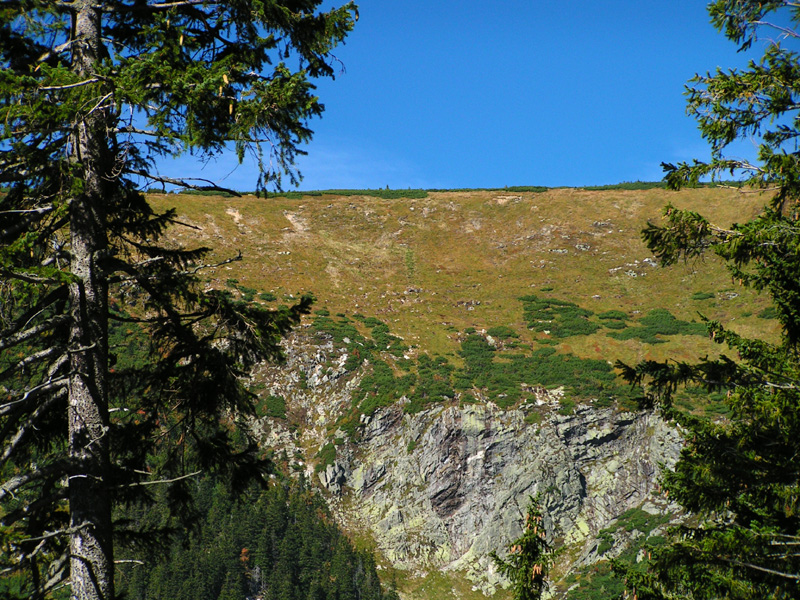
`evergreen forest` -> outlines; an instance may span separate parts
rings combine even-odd
[[[134,600],[242,600],[246,598],[284,600],[397,600],[396,593],[382,588],[378,578],[375,561],[370,553],[357,549],[337,526],[324,500],[310,488],[305,480],[276,479],[267,488],[253,487],[237,498],[220,482],[205,478],[193,485],[197,518],[194,529],[180,532],[169,547],[131,556],[130,563],[123,559],[117,574],[117,588],[122,597]],[[137,519],[144,528],[168,517],[163,509],[127,517]]]

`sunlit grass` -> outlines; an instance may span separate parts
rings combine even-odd
[[[527,332],[519,297],[534,294],[568,300],[597,314],[616,309],[634,317],[665,307],[679,320],[698,320],[700,314],[727,322],[747,333],[775,334],[774,323],[755,316],[767,306],[766,299],[733,284],[715,257],[663,269],[653,265],[638,233],[648,220],[657,221],[665,202],[702,211],[723,227],[756,213],[765,199],[731,190],[706,188],[671,192],[659,189],[588,191],[562,188],[539,193],[494,191],[430,192],[425,198],[389,199],[354,195],[277,198],[152,195],[151,200],[159,207],[177,206],[180,220],[200,229],[176,227],[174,240],[189,245],[206,245],[214,249],[213,261],[243,253],[243,259],[209,273],[212,285],[221,286],[233,276],[242,286],[273,293],[285,303],[305,290],[315,293],[318,307],[345,313],[359,312],[386,321],[394,334],[434,355],[452,355],[459,346],[453,331],[507,326],[534,340],[537,332]],[[569,351],[588,358],[634,361],[644,356],[659,358],[678,355],[687,359],[719,349],[706,340],[693,335],[652,348],[615,340],[602,331],[568,339]],[[715,296],[698,302],[693,296],[711,293]]]

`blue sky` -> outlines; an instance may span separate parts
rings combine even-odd
[[[624,0],[459,0],[362,0],[359,20],[345,45],[334,51],[346,69],[332,81],[318,81],[318,94],[327,108],[322,118],[310,122],[315,135],[298,164],[304,177],[299,189],[374,188],[468,188],[530,185],[579,186],[662,179],[660,163],[708,157],[707,146],[685,111],[684,84],[696,72],[743,66],[748,58],[710,25],[703,0],[642,1]],[[241,191],[255,189],[255,165],[248,159],[239,167],[232,156],[224,156],[204,166],[180,159],[180,175],[193,174]],[[747,142],[740,153],[750,153]]]

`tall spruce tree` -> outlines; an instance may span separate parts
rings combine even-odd
[[[649,225],[643,232],[644,240],[665,265],[713,251],[725,260],[734,281],[769,295],[781,325],[781,340],[749,339],[716,322],[709,322],[710,337],[727,348],[719,359],[692,364],[647,362],[633,367],[622,366],[628,380],[645,386],[645,406],[659,406],[663,415],[684,427],[686,444],[674,469],[665,476],[665,490],[694,516],[674,531],[669,544],[656,551],[646,568],[615,565],[626,578],[632,596],[641,599],[787,599],[800,597],[800,252],[800,57],[798,53],[800,4],[793,1],[716,0],[708,6],[713,25],[743,49],[763,47],[763,58],[740,70],[722,71],[696,76],[687,88],[688,111],[698,119],[700,130],[711,146],[711,161],[664,166],[670,186],[676,189],[708,177],[740,177],[743,194],[762,193],[766,207],[754,219],[724,228],[697,213],[666,207],[664,225]],[[671,400],[677,387],[689,383],[728,393],[729,419],[712,421],[678,411]],[[751,138],[759,144],[757,162],[726,156],[732,141]]]
[[[298,177],[292,162],[312,133],[307,121],[322,112],[311,78],[334,76],[335,57],[331,53],[351,29],[357,13],[353,3],[323,12],[319,0],[6,0],[0,3],[0,364],[0,527],[4,594],[40,598],[67,584],[74,599],[114,599],[114,544],[121,541],[148,542],[161,523],[151,522],[148,529],[114,520],[116,506],[148,503],[155,483],[171,486],[167,496],[175,507],[186,499],[185,478],[194,472],[226,468],[235,484],[267,468],[240,419],[252,406],[239,378],[254,361],[280,357],[278,341],[310,304],[307,297],[290,309],[274,311],[239,303],[201,285],[206,249],[184,249],[166,244],[163,235],[177,213],[155,213],[140,190],[141,185],[170,184],[206,189],[219,189],[159,172],[157,158],[187,152],[202,159],[233,146],[240,159],[252,154],[260,165],[258,188]],[[110,335],[126,343],[124,351],[109,344]]]

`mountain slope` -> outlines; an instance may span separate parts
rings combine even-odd
[[[765,199],[733,190],[701,189],[681,191],[561,190],[539,192],[433,192],[423,198],[397,199],[336,195],[271,199],[168,196],[154,198],[165,206],[177,205],[181,221],[193,226],[175,228],[175,241],[189,245],[210,245],[220,261],[242,250],[244,259],[218,269],[208,282],[250,301],[277,305],[306,290],[317,295],[317,313],[289,342],[287,366],[259,368],[251,385],[262,397],[263,445],[286,452],[286,467],[305,471],[328,491],[329,503],[353,536],[381,553],[385,567],[399,568],[400,592],[418,598],[451,593],[457,597],[498,590],[486,552],[504,546],[519,533],[520,508],[531,494],[542,493],[549,536],[565,550],[559,565],[559,595],[587,599],[593,586],[606,585],[606,558],[626,552],[635,556],[648,539],[655,539],[673,507],[658,494],[659,465],[672,463],[681,444],[677,434],[653,416],[630,413],[630,391],[614,380],[612,361],[673,358],[687,360],[719,350],[705,334],[700,315],[725,321],[744,334],[774,335],[777,330],[763,299],[735,285],[715,260],[660,269],[639,240],[639,230],[669,202],[684,208],[701,208],[723,227],[758,210]],[[686,407],[716,415],[715,397],[688,393],[681,400]]]
[[[433,353],[452,352],[457,345],[451,329],[484,328],[502,324],[525,330],[517,297],[551,287],[553,295],[600,312],[618,310],[633,314],[666,307],[679,319],[696,319],[699,310],[711,318],[738,318],[743,329],[761,329],[765,323],[754,316],[766,303],[728,282],[716,261],[658,269],[638,236],[648,219],[657,221],[667,201],[681,208],[702,206],[722,227],[751,215],[763,205],[764,197],[718,188],[671,192],[659,189],[637,191],[554,189],[542,193],[432,192],[425,198],[386,200],[372,197],[323,195],[292,199],[226,198],[194,196],[150,196],[158,206],[177,206],[180,220],[199,228],[176,227],[176,241],[211,246],[217,258],[229,258],[242,250],[244,260],[217,271],[212,284],[222,286],[231,278],[243,287],[276,293],[280,301],[285,296],[310,290],[330,313],[362,313],[385,321],[396,335]],[[641,357],[638,346],[589,337],[575,347],[582,356],[596,358],[620,357],[630,360]],[[697,345],[680,342],[645,349],[645,354],[679,357],[697,353]],[[708,302],[691,300],[697,294],[715,294]]]

